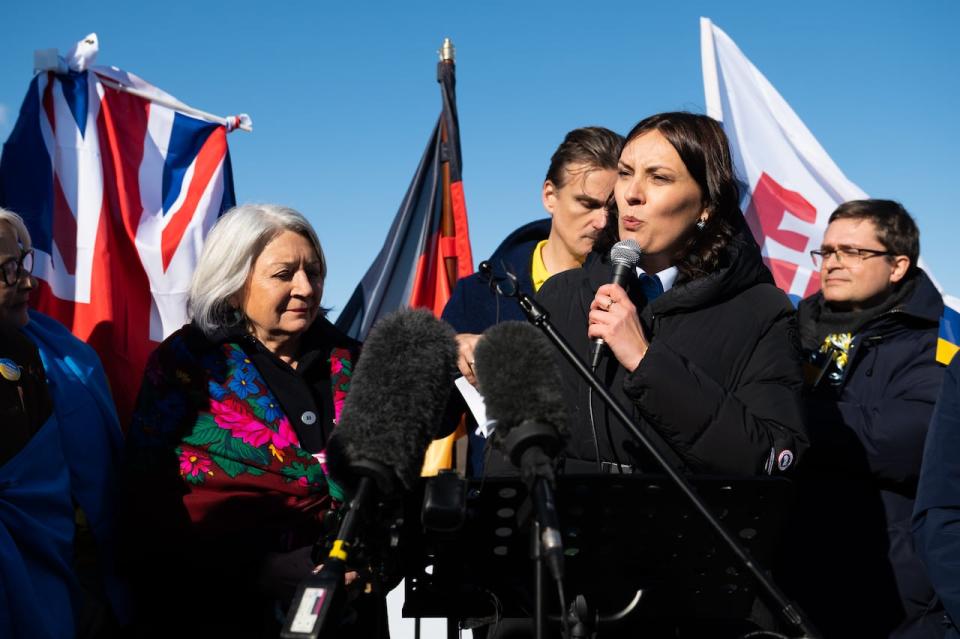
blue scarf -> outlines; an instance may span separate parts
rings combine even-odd
[[[126,592],[116,579],[114,571],[115,535],[119,473],[123,448],[123,437],[115,407],[101,363],[95,351],[73,335],[59,322],[31,309],[30,320],[23,331],[37,346],[48,380],[62,447],[62,454],[69,472],[69,492],[77,506],[83,511],[97,545],[98,565],[104,576],[104,585],[118,619],[122,622],[126,620],[129,607]]]
[[[70,495],[70,482],[55,413],[21,450],[0,467],[0,637],[36,637],[40,639],[55,639],[75,636],[73,607],[77,600],[77,586],[73,569],[74,509]]]

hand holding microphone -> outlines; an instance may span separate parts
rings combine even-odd
[[[610,261],[613,267],[613,273],[611,285],[606,285],[598,290],[597,296],[591,306],[590,321],[591,327],[596,322],[606,326],[607,322],[603,321],[604,316],[594,316],[594,310],[601,310],[606,313],[612,311],[615,304],[629,301],[626,294],[635,269],[640,259],[642,252],[637,242],[631,239],[627,239],[616,243],[610,250]],[[607,335],[610,331],[601,327],[596,331],[588,333],[594,340],[594,346],[591,358],[591,368],[596,370]],[[638,358],[633,368],[640,362]],[[622,316],[619,308],[617,315]]]
[[[635,370],[645,355],[649,344],[639,320],[637,310],[624,289],[616,284],[606,284],[599,288],[590,307],[588,331],[588,336],[607,346],[613,355],[624,368],[631,372]],[[597,349],[595,354],[601,351]]]

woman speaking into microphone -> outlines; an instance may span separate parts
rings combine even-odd
[[[595,372],[643,429],[651,429],[667,442],[675,464],[691,472],[745,476],[788,471],[808,444],[799,405],[802,377],[793,307],[785,294],[777,288],[744,221],[727,139],[719,124],[709,117],[688,113],[663,113],[641,120],[626,137],[604,235],[583,268],[559,274],[546,282],[537,297],[549,312],[555,326],[586,362],[597,338],[605,343]],[[658,472],[621,424],[568,365],[563,367],[564,389],[571,411],[571,437],[567,446],[567,471]],[[641,250],[636,278],[629,276],[626,288],[613,282],[608,251],[617,240],[634,240]]]

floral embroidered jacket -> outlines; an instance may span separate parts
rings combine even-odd
[[[128,455],[127,518],[137,536],[145,535],[152,543],[172,549],[183,542],[214,541],[224,546],[242,547],[248,560],[266,552],[283,552],[315,542],[323,518],[340,492],[326,480],[323,453],[314,455],[300,447],[297,435],[280,404],[240,343],[233,341],[212,342],[190,324],[169,337],[154,352],[147,365],[127,443]],[[323,319],[316,320],[324,325],[320,338],[329,350],[327,363],[317,362],[316,366],[329,366],[334,415],[322,415],[318,418],[336,421],[348,390],[357,344],[348,338],[329,340],[335,329]],[[321,408],[329,403],[316,401]]]

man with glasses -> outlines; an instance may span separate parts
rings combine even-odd
[[[910,522],[926,431],[944,372],[936,359],[939,319],[943,310],[942,297],[918,264],[920,232],[911,216],[899,203],[887,200],[863,200],[844,203],[831,216],[820,248],[810,252],[821,277],[821,291],[802,301],[798,308],[801,344],[807,359],[806,400],[811,447],[798,474],[799,511],[790,533],[798,537],[787,547],[798,548],[791,573],[800,602],[827,637],[943,637],[942,611],[912,545]]]

